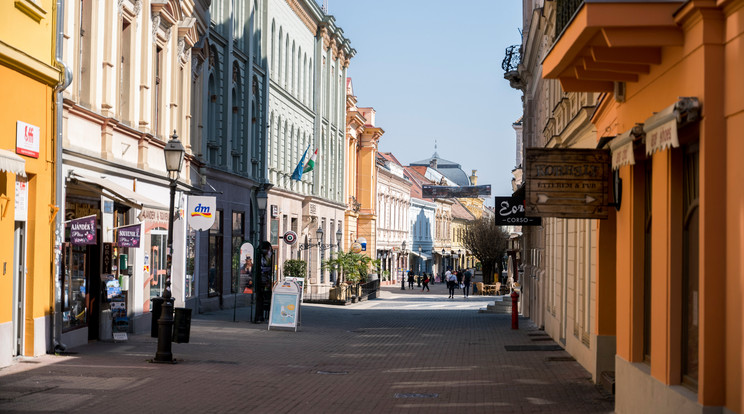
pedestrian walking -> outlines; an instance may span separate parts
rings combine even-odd
[[[428,274],[424,273],[423,282],[422,293],[426,288],[426,291],[430,291],[429,286],[430,278]]]
[[[449,298],[454,298],[454,295],[455,287],[457,283],[457,279],[456,275],[448,270],[447,273],[447,284],[449,291]]]
[[[468,298],[472,279],[472,273],[470,269],[466,269],[464,273],[463,274],[463,293],[465,298]]]
[[[414,275],[412,271],[408,273],[408,281],[409,289],[413,289],[414,281]]]

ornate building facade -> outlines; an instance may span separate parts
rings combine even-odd
[[[269,75],[267,99],[268,114],[266,153],[269,210],[265,232],[276,253],[277,277],[282,275],[282,263],[289,258],[301,258],[309,264],[307,285],[311,294],[325,294],[333,282],[329,273],[320,269],[320,265],[330,252],[339,248],[336,233],[342,232],[347,202],[344,195],[346,124],[346,74],[349,63],[355,52],[332,16],[326,15],[314,0],[293,1],[267,0],[264,11],[266,63]],[[304,173],[300,181],[290,178],[306,150],[308,158],[317,151],[314,170]],[[280,237],[289,230],[298,233],[299,244],[287,245]]]
[[[256,206],[256,194],[267,185],[266,164],[266,142],[268,77],[266,18],[267,0],[248,2],[229,0],[212,0],[209,10],[210,22],[208,31],[194,49],[192,80],[193,90],[191,128],[192,132],[191,149],[195,156],[192,180],[206,195],[217,195],[215,223],[211,229],[198,233],[189,230],[189,262],[194,264],[191,273],[211,276],[196,280],[199,311],[214,310],[234,301],[233,295],[239,294],[239,260],[236,255],[244,241],[257,242],[259,237],[259,212]]]
[[[179,180],[176,209],[185,208],[185,192],[190,190],[190,165],[194,158],[190,147],[192,48],[206,32],[208,2],[201,0],[123,0],[115,3],[83,0],[69,3],[64,20],[64,61],[72,73],[72,84],[64,91],[64,119],[62,129],[65,221],[94,216],[99,236],[95,244],[77,245],[66,239],[62,246],[62,340],[67,345],[84,344],[90,339],[105,339],[111,335],[110,329],[98,329],[106,320],[107,298],[101,295],[102,284],[112,280],[119,280],[132,330],[139,333],[150,329],[151,298],[161,295],[165,284],[166,266],[166,237],[168,230],[169,180],[166,172],[163,147],[174,134],[187,146],[187,153]],[[179,219],[174,224],[172,292],[178,306],[183,306],[195,292],[193,280],[185,274],[185,220]],[[116,248],[114,229],[130,225],[140,225],[142,246]]]
[[[416,233],[411,231],[409,215],[411,211],[411,188],[412,184],[405,175],[403,167],[392,153],[377,153],[377,199],[378,213],[376,233],[376,257],[381,260],[383,273],[382,279],[392,281],[397,269],[403,265],[404,259],[402,252],[404,246],[417,255],[420,246],[422,253],[430,251],[430,245],[426,243],[424,238],[417,237]],[[417,260],[416,269],[423,271],[428,267],[420,255]]]

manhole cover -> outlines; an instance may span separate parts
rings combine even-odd
[[[505,350],[508,351],[561,351],[564,349],[558,345],[505,345]]]
[[[440,395],[439,394],[433,393],[421,394],[423,393],[396,393],[394,398],[436,398]]]

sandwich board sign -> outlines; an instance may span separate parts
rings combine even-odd
[[[268,327],[269,331],[272,327],[287,328],[297,330],[299,312],[301,289],[298,283],[294,281],[285,279],[273,287]]]

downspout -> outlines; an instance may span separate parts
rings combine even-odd
[[[56,135],[55,144],[55,184],[56,204],[59,209],[56,216],[54,242],[55,269],[53,286],[54,290],[54,312],[52,322],[52,347],[50,353],[66,350],[66,345],[61,342],[62,336],[62,311],[61,307],[62,289],[61,283],[62,279],[62,244],[64,236],[64,213],[65,209],[64,202],[63,156],[63,130],[62,126],[63,120],[63,91],[72,83],[72,74],[69,68],[62,60],[64,16],[64,0],[56,0],[57,16],[56,65],[64,71],[64,78],[55,88]]]

